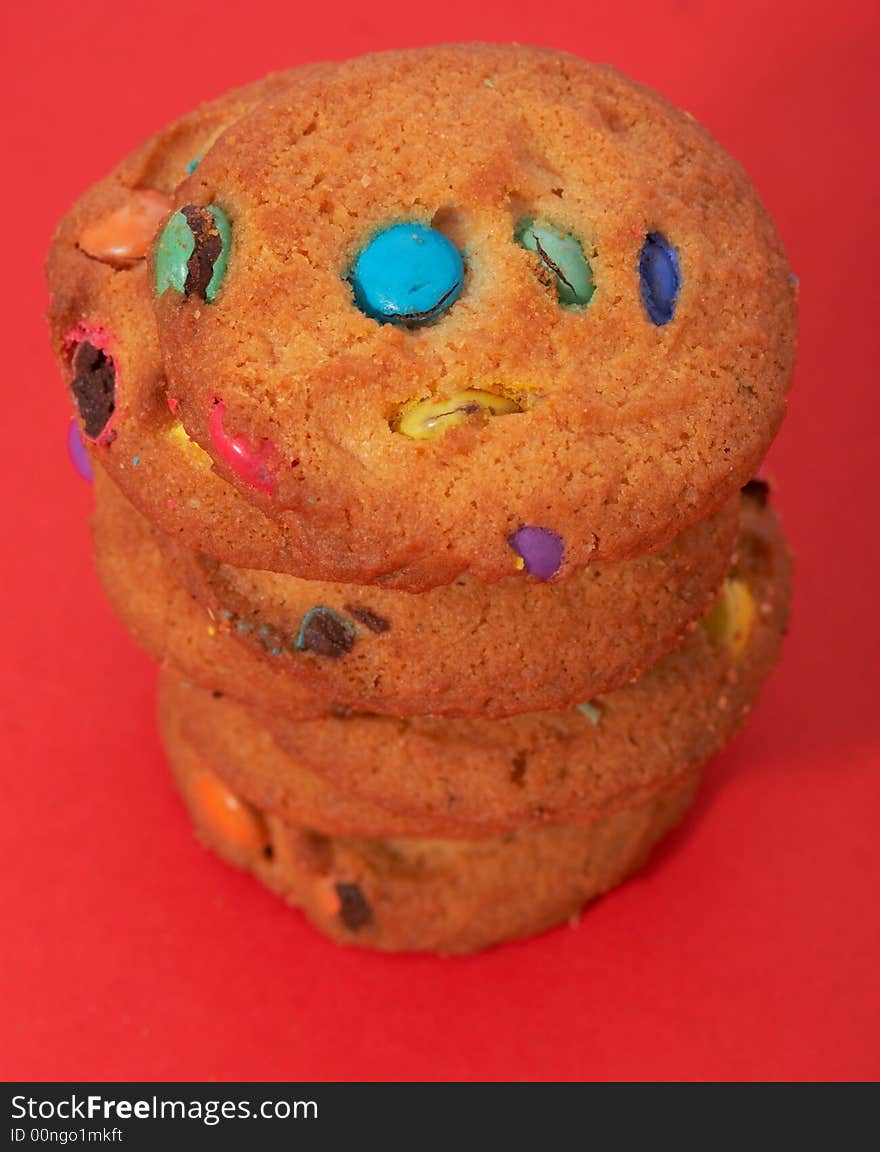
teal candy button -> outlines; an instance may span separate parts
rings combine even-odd
[[[348,275],[356,303],[362,312],[381,323],[419,325],[432,321],[450,307],[460,295],[463,286],[464,264],[458,249],[439,231],[418,223],[402,223],[378,232],[358,256]]]
[[[156,291],[161,295],[170,287],[183,294],[188,272],[188,261],[195,248],[195,239],[187,221],[181,211],[177,211],[171,216],[162,232],[157,252],[156,267]]]
[[[213,216],[215,225],[220,235],[221,243],[221,250],[213,265],[213,273],[207,286],[206,299],[210,302],[214,300],[222,280],[226,272],[231,244],[231,226],[228,218],[223,210],[215,205],[211,205],[210,209]]]
[[[595,288],[592,276],[592,270],[579,241],[572,235],[550,223],[527,219],[517,225],[514,235],[515,242],[525,249],[538,255],[544,269],[550,274],[555,286],[559,303],[566,308],[584,307],[590,303]]]
[[[199,295],[209,302],[214,300],[226,271],[231,243],[231,225],[225,213],[218,205],[210,205],[203,209],[188,205],[171,216],[162,232],[157,250],[155,281],[157,293],[162,295],[169,287],[186,296]],[[200,257],[191,268],[190,262],[198,246]]]

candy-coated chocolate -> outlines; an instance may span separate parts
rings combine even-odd
[[[162,295],[169,287],[188,297],[194,295],[209,302],[214,300],[226,271],[231,243],[231,225],[225,213],[218,205],[199,206],[187,205],[172,215],[162,232],[157,251],[155,280],[157,292]]]
[[[192,795],[199,817],[212,832],[225,841],[241,849],[256,852],[263,852],[269,843],[267,828],[260,813],[240,798],[213,773],[203,770],[192,781]]]
[[[214,444],[222,458],[242,480],[259,491],[271,494],[275,487],[275,476],[270,464],[274,451],[273,446],[267,441],[256,447],[243,435],[229,436],[224,427],[225,403],[216,397],[213,402],[209,418],[209,429]]]
[[[116,407],[116,363],[108,349],[109,337],[105,329],[98,326],[79,325],[67,337],[66,344],[71,350],[71,388],[82,423],[83,435],[91,442],[109,443],[115,435],[111,427]]]
[[[188,435],[182,423],[178,419],[166,432],[166,438],[173,446],[186,455],[193,464],[202,467],[210,467],[212,462],[209,454]]]
[[[519,412],[521,408],[515,401],[505,396],[476,389],[465,389],[446,397],[412,401],[402,407],[394,424],[396,431],[410,438],[422,440],[437,438],[450,428],[461,424],[465,421]]]
[[[309,611],[303,619],[295,643],[296,650],[310,652],[337,660],[351,651],[357,636],[357,629],[352,623],[327,606],[319,605]]]
[[[649,232],[646,237],[641,250],[639,262],[640,293],[643,304],[650,319],[657,326],[663,326],[673,319],[681,282],[679,262],[677,251],[660,232]]]
[[[548,580],[557,574],[562,563],[564,551],[564,541],[558,534],[546,528],[535,526],[523,526],[508,537],[508,542],[523,561],[526,572],[543,580]]]
[[[335,880],[322,878],[317,882],[316,895],[316,904],[321,911],[328,919],[338,917],[341,907],[341,901],[336,889]]]
[[[90,459],[81,435],[77,418],[71,418],[68,429],[67,444],[69,456],[77,472],[88,482],[93,481],[93,472]]]
[[[465,267],[459,251],[444,234],[420,223],[402,223],[388,228],[375,235],[357,257],[348,276],[357,306],[368,316],[379,321],[410,325],[424,324],[434,319],[451,306],[461,293]]]
[[[536,253],[540,261],[542,274],[548,277],[555,288],[559,302],[563,307],[572,308],[584,307],[590,303],[594,292],[594,285],[591,266],[578,239],[570,233],[550,223],[531,220],[525,220],[518,225],[514,234],[515,241],[528,251]]]
[[[89,256],[118,269],[131,267],[144,258],[160,224],[172,208],[172,201],[162,193],[149,189],[134,189],[121,206],[83,229],[78,240],[78,247]]]
[[[754,625],[757,611],[754,598],[748,586],[743,580],[736,577],[726,577],[719,597],[704,623],[708,636],[713,643],[726,646],[735,658],[739,658],[745,651]]]
[[[585,701],[576,706],[577,710],[590,721],[593,726],[598,725],[602,714],[600,708],[591,701]]]
[[[170,287],[183,294],[188,274],[188,262],[195,248],[195,240],[185,216],[178,210],[170,218],[162,232],[156,256],[156,270],[155,279],[157,292],[161,295]]]

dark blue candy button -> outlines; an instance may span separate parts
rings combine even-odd
[[[461,293],[465,267],[458,249],[439,231],[417,223],[405,223],[393,226],[377,234],[357,257],[348,277],[353,289],[356,304],[365,314],[382,323],[420,325],[433,320],[451,306]]]
[[[678,255],[675,249],[660,232],[649,232],[646,237],[641,250],[639,262],[640,290],[641,299],[651,321],[659,327],[671,321],[674,315],[681,282]]]

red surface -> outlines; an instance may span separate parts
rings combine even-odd
[[[8,128],[3,181],[4,588],[2,882],[0,1076],[35,1078],[876,1078],[880,1073],[880,917],[877,515],[878,428],[875,119],[878,31],[871,2],[702,4],[541,2],[412,4],[316,6],[171,2],[48,4],[4,6],[2,104]],[[195,844],[164,769],[153,722],[154,670],[110,615],[92,573],[87,525],[91,493],[69,466],[64,445],[69,407],[47,350],[41,265],[54,223],[78,193],[148,133],[201,99],[274,68],[385,47],[474,38],[537,40],[613,63],[692,110],[743,161],[775,216],[802,284],[800,363],[788,421],[770,461],[798,564],[796,610],[784,657],[745,733],[716,761],[696,814],[645,874],[593,908],[579,926],[463,961],[380,956],[337,948],[250,880],[226,868]]]

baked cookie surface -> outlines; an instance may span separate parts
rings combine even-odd
[[[702,763],[740,728],[778,654],[788,619],[792,565],[779,523],[771,509],[752,496],[744,494],[741,536],[733,565],[711,614],[692,630],[679,649],[664,657],[631,685],[566,710],[527,713],[498,720],[459,719],[425,716],[402,718],[358,715],[300,722],[267,711],[258,717],[298,763],[362,799],[435,821],[435,828],[469,822],[500,828],[587,818],[626,799],[648,794],[671,774]]]
[[[467,837],[560,823],[584,823],[649,798],[683,773],[702,766],[741,726],[778,654],[787,616],[790,572],[787,554],[773,514],[746,496],[745,525],[735,563],[712,614],[693,631],[679,650],[665,657],[638,681],[593,701],[559,711],[525,714],[505,720],[451,720],[434,717],[390,718],[351,715],[297,723],[270,709],[248,708],[221,691],[199,689],[178,666],[163,673],[161,714],[173,715],[189,741],[243,798],[293,824],[306,824],[332,834]]]
[[[87,452],[149,521],[169,534],[232,563],[295,571],[296,534],[289,540],[289,516],[270,517],[246,500],[213,469],[211,458],[187,436],[169,395],[156,327],[146,258],[158,232],[173,210],[173,191],[224,129],[257,101],[289,81],[283,72],[229,93],[164,128],[82,196],[58,226],[46,268],[50,294],[49,321],[55,358],[72,394],[85,447],[75,441],[76,453]]]
[[[754,472],[782,418],[794,353],[794,288],[773,226],[742,171],[690,117],[611,71],[551,51],[474,45],[386,54],[284,75],[256,100],[237,105],[192,172],[158,189],[170,202],[145,268],[103,266],[96,295],[94,260],[76,246],[96,204],[83,202],[62,228],[50,266],[56,346],[70,381],[95,376],[93,403],[80,411],[93,431],[106,406],[99,383],[109,355],[122,388],[132,341],[146,342],[184,431],[162,414],[163,427],[203,470],[153,466],[178,481],[179,494],[156,499],[156,484],[128,494],[162,529],[223,560],[321,579],[423,590],[469,572],[481,580],[564,577],[590,560],[615,560],[662,548],[677,532],[721,506]],[[159,322],[146,340],[113,315],[114,279],[140,277],[136,311]],[[96,350],[95,365],[73,363],[83,341]],[[112,463],[130,471],[129,458],[117,450]]]
[[[334,714],[341,710],[401,715],[499,716],[574,703],[627,682],[674,646],[711,604],[733,552],[739,515],[737,502],[681,534],[665,552],[617,564],[589,565],[561,584],[532,584],[514,578],[487,587],[467,577],[419,595],[393,590],[327,584],[224,566],[172,543],[148,525],[98,467],[96,474],[95,534],[98,565],[109,596],[125,623],[152,653],[184,665],[196,681],[267,709],[277,708],[289,715]],[[210,629],[210,659],[197,655]],[[156,573],[147,585],[141,578],[145,570]],[[183,644],[193,655],[180,659]]]
[[[156,535],[174,577],[216,618],[223,637],[248,648],[250,658],[297,677],[329,703],[360,711],[406,716],[425,713],[493,717],[574,703],[631,680],[679,642],[694,620],[710,609],[733,553],[739,520],[739,499],[734,499],[713,516],[682,532],[664,551],[627,561],[585,565],[561,583],[527,582],[517,575],[492,585],[482,585],[468,575],[419,595],[390,589],[300,580],[294,577],[229,566]]]
[[[542,829],[472,840],[387,837],[378,838],[336,837],[286,823],[241,799],[223,783],[213,767],[169,721],[163,728],[163,738],[174,775],[200,838],[229,862],[247,869],[297,907],[322,931],[339,942],[390,951],[471,952],[508,940],[536,933],[578,917],[585,904],[617,884],[643,865],[657,842],[680,822],[695,793],[699,776],[694,771],[665,788],[650,800],[583,827]]]

